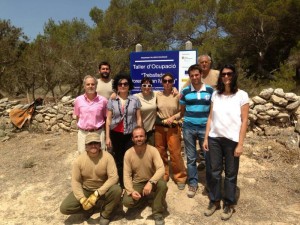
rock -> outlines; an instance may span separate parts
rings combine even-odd
[[[296,131],[299,135],[300,133],[300,118],[298,118],[295,128],[295,133]]]
[[[6,132],[4,130],[0,129],[0,137],[5,137],[6,136]]]
[[[278,88],[274,90],[274,94],[277,96],[284,98],[285,96],[285,94],[282,88]]]
[[[269,120],[272,118],[268,115],[262,114],[257,114],[257,118],[261,120]]]
[[[66,125],[62,123],[58,123],[58,126],[64,130],[69,131],[70,131],[70,128],[66,126]]]
[[[295,112],[295,115],[299,116],[300,114],[300,108],[299,106]]]
[[[254,103],[263,105],[264,104],[268,102],[264,99],[258,96],[253,97],[252,99]]]
[[[59,126],[57,125],[55,125],[51,127],[51,131],[57,132],[58,130],[59,132]]]
[[[8,136],[6,136],[0,140],[3,142],[4,142],[10,139],[10,137]]]
[[[294,93],[286,93],[285,95],[285,99],[289,100],[287,101],[292,101],[293,102],[299,100],[299,97]]]
[[[261,92],[260,92],[259,96],[267,100],[270,98],[274,91],[274,89],[272,88],[267,88],[269,89],[265,89]]]
[[[71,96],[64,96],[61,100],[62,103],[68,102],[71,98]]]
[[[8,98],[2,98],[1,100],[0,98],[0,103],[8,102]]]
[[[300,100],[299,100],[297,101],[296,101],[286,106],[286,109],[289,110],[293,110],[298,109],[296,108],[300,106]]]
[[[269,102],[264,105],[266,108],[266,110],[273,109],[273,105],[274,107],[273,103]]]
[[[21,102],[19,100],[15,100],[13,101],[9,101],[9,105],[10,104],[14,106],[19,104]]]
[[[279,111],[275,109],[269,109],[271,110],[267,110],[266,113],[267,114],[272,117],[274,117],[279,114]]]
[[[253,114],[249,114],[248,117],[249,120],[253,122],[255,122],[257,120],[257,116],[256,116]]]
[[[59,113],[58,115],[57,113],[56,119],[58,120],[62,120],[64,116],[64,115]]]
[[[40,114],[36,114],[38,115],[35,115],[34,119],[39,122],[43,122],[44,119],[42,115]]]
[[[274,104],[279,106],[283,106],[285,107],[288,103],[289,102],[285,99],[281,97],[275,96],[277,95],[272,95],[270,99]]]
[[[270,127],[265,127],[264,132],[265,130],[265,135],[270,136],[274,136],[280,134],[280,131],[278,127],[274,126],[268,126]]]
[[[72,120],[71,125],[71,129],[75,129],[74,130],[78,129],[77,125],[77,121],[76,120]]]
[[[55,119],[57,118],[51,118],[49,122],[49,126],[50,124],[51,126],[55,125],[57,120]]]
[[[258,112],[257,113],[261,112],[265,112],[266,110],[266,109],[265,105],[255,105],[254,110]]]
[[[69,123],[72,121],[72,116],[71,116],[67,114],[68,115],[64,115],[63,120]]]

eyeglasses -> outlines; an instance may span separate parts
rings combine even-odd
[[[223,72],[225,73],[221,73],[221,77],[225,77],[227,75],[228,76],[232,76],[233,74],[233,72]]]
[[[123,82],[125,83],[118,83],[119,88],[120,87],[125,86],[123,87],[128,87],[129,85],[129,83],[127,82]]]
[[[148,88],[146,87],[151,88],[152,86],[152,84],[142,84],[143,89],[144,88]]]
[[[172,84],[174,82],[173,79],[163,79],[162,82],[165,83],[171,83]]]

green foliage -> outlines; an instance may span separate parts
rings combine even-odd
[[[214,63],[213,67],[218,68],[226,63],[237,64],[240,72],[239,82],[241,87],[250,93],[255,93],[257,87],[264,87],[270,84],[270,71],[279,70],[274,75],[276,79],[271,84],[278,85],[290,90],[299,88],[300,81],[296,79],[296,86],[292,85],[295,80],[292,72],[295,67],[299,68],[299,49],[300,35],[300,0],[294,0],[244,0],[238,1],[228,0],[111,0],[109,8],[105,11],[95,7],[90,10],[90,17],[95,22],[94,26],[90,27],[82,20],[77,19],[61,21],[57,23],[50,19],[44,26],[44,34],[38,36],[33,42],[29,43],[21,29],[11,25],[9,21],[0,21],[0,92],[11,92],[26,93],[34,98],[36,89],[42,90],[43,96],[50,92],[55,99],[66,94],[79,95],[82,91],[82,78],[88,74],[96,74],[99,61],[108,61],[112,66],[112,72],[113,76],[121,71],[129,72],[129,53],[134,50],[137,43],[142,44],[144,51],[183,49],[186,41],[192,41],[194,49],[198,49],[198,54],[208,54],[212,56]],[[55,90],[61,90],[58,94]]]
[[[295,75],[295,71],[296,71],[295,67],[290,65],[291,64],[284,63],[286,64],[281,64],[279,70],[275,72],[274,73],[275,80],[274,80],[270,82],[273,88],[281,88],[286,92],[290,92],[295,90],[296,86],[295,79],[294,81]]]
[[[11,24],[9,20],[0,20],[0,76],[0,98],[2,93],[6,92],[11,93],[17,91],[8,84],[12,83],[10,81],[13,77],[15,72],[14,67],[15,63],[18,61],[23,50],[26,45],[27,37],[23,33],[21,28],[17,28]]]

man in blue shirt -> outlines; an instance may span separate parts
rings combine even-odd
[[[191,85],[184,88],[181,92],[180,100],[181,110],[181,117],[184,116],[183,131],[183,137],[184,141],[187,160],[188,181],[189,187],[187,194],[190,198],[194,197],[197,191],[198,187],[198,176],[196,160],[197,162],[197,155],[196,142],[198,139],[201,149],[203,143],[205,132],[207,120],[209,113],[210,109],[211,97],[213,92],[213,88],[209,85],[205,85],[201,80],[201,68],[196,64],[189,67],[188,71],[189,77],[191,81]],[[206,179],[209,179],[210,175],[209,163],[207,163],[206,175]],[[206,156],[206,162],[209,160]]]

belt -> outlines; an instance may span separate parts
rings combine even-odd
[[[177,127],[177,124],[171,123],[173,124],[167,125],[169,124],[161,124],[157,126],[160,126],[168,128],[173,128]]]
[[[85,129],[79,128],[81,130],[88,132],[94,132],[99,130],[102,129],[103,126],[102,126],[98,128],[89,129]]]

